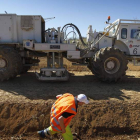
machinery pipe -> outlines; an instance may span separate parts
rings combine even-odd
[[[55,68],[55,52],[52,52],[52,56],[53,62],[52,67]]]

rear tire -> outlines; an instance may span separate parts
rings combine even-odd
[[[125,74],[128,67],[127,66],[128,62],[125,55],[118,49],[110,47],[106,47],[108,48],[103,48],[98,51],[95,55],[95,57],[91,62],[91,69],[92,73],[102,81],[106,81],[111,82],[115,81],[115,82],[122,78]]]
[[[19,74],[21,72],[22,66],[21,56],[19,54],[14,48],[7,46],[0,46],[0,81],[9,80],[9,79],[17,76],[17,74]]]

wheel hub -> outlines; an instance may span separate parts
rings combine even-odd
[[[6,67],[7,62],[6,64],[6,62],[7,61],[2,58],[0,58],[0,68],[2,68]]]
[[[116,66],[115,65],[114,61],[111,61],[107,62],[107,68],[111,70],[112,69]]]
[[[119,60],[115,57],[109,57],[109,59],[108,57],[104,63],[104,69],[107,73],[112,74],[116,73],[119,69],[120,68],[120,64]]]

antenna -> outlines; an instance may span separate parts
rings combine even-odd
[[[55,18],[56,17],[51,17],[49,18],[44,18],[44,20],[49,20],[47,21],[46,22],[50,21],[50,20]]]

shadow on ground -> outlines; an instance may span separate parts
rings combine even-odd
[[[94,99],[95,100],[107,100],[110,98],[115,98],[120,100],[129,99],[129,97],[124,95],[125,94],[121,91],[124,90],[130,90],[138,92],[140,92],[140,87],[139,89],[140,82],[140,78],[136,78],[132,76],[127,76],[122,79],[123,80],[116,83],[105,83],[98,80],[94,75],[76,76],[72,75],[69,81],[67,82],[42,82],[37,80],[35,76],[35,73],[31,72],[22,75],[15,78],[11,80],[0,83],[0,89],[13,94],[18,95],[22,95],[32,100],[32,99],[36,100],[41,99],[47,100],[48,99],[55,99],[55,95],[66,93],[66,92],[71,93],[75,95],[81,94],[85,94],[89,97]]]

